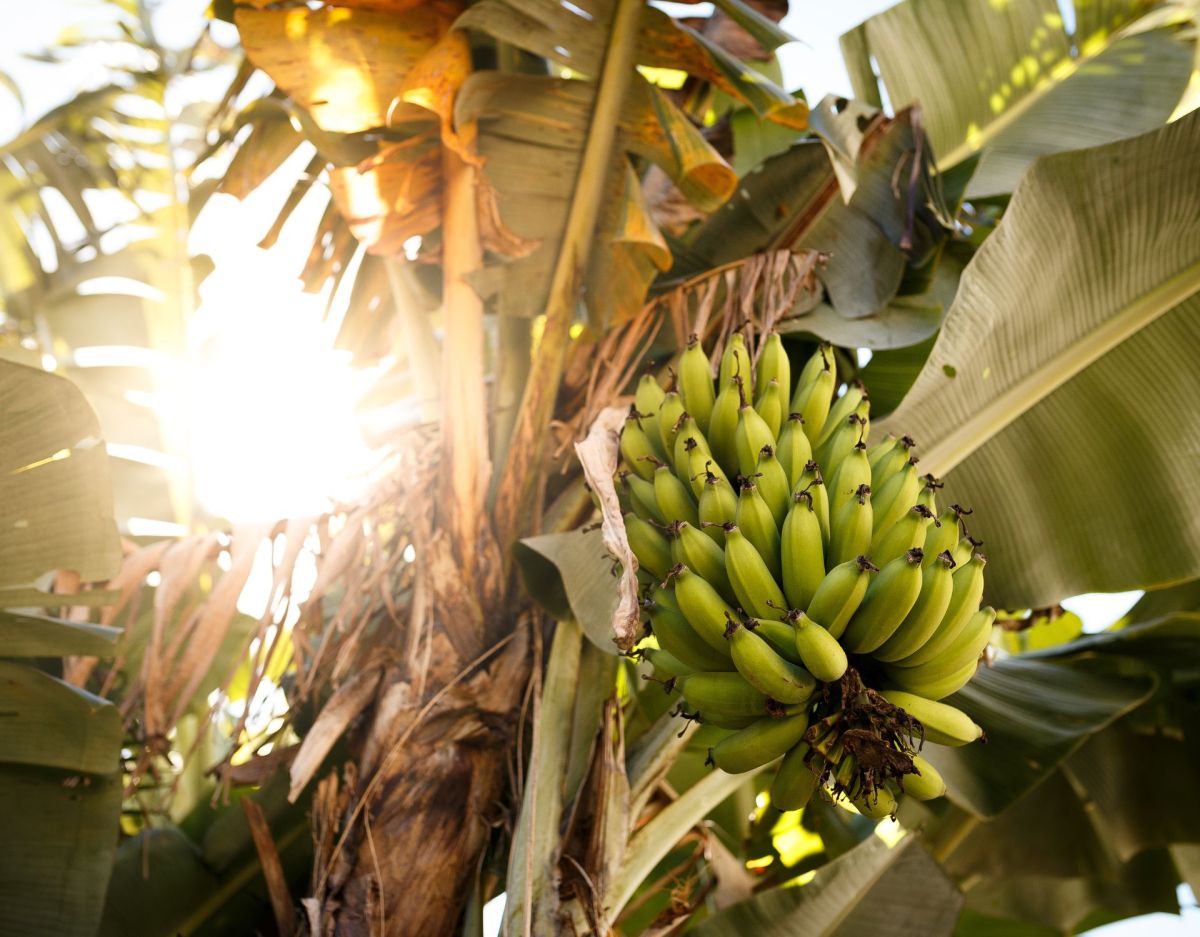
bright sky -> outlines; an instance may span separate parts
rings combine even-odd
[[[98,18],[99,0],[43,0],[23,6],[20,27],[0,30],[0,70],[16,82],[24,98],[24,115],[11,94],[0,87],[0,139],[9,139],[43,112],[100,80],[84,58],[68,67],[32,63],[19,55],[51,46],[67,28]],[[787,87],[803,89],[811,103],[829,93],[852,94],[840,54],[837,37],[860,22],[892,4],[886,0],[851,0],[837,4],[814,0],[795,1],[782,26],[801,40],[779,50]],[[248,258],[257,268],[260,286],[266,255],[254,248],[254,224],[248,230],[224,231],[224,243],[209,230],[204,247],[216,254],[224,254],[232,265],[239,254],[244,262],[235,271],[211,284],[216,308],[231,309],[230,287],[245,284]],[[1186,909],[1183,916],[1153,915],[1112,925],[1090,932],[1091,937],[1181,937],[1200,933],[1200,915],[1190,891],[1182,885],[1179,899]],[[277,425],[280,412],[277,384],[240,426],[242,435],[235,441],[240,450],[258,451],[267,459],[277,452],[280,436],[304,435],[304,426]],[[1064,603],[1084,619],[1086,631],[1100,630],[1120,617],[1139,593],[1079,596]],[[172,46],[192,35],[209,0],[170,0],[169,14],[157,17],[156,27],[162,40]],[[302,357],[294,391],[311,395],[292,411],[305,414],[329,405],[328,395],[317,394],[305,377],[313,372],[314,360]],[[289,306],[289,326],[300,335],[320,331],[315,309],[299,310]],[[247,492],[244,483],[228,480],[244,499],[266,498],[272,514],[290,494],[284,491]],[[227,386],[226,412],[245,409],[256,387]],[[260,319],[260,342],[252,342],[254,354],[270,353],[270,336],[279,334],[279,322]],[[294,344],[275,348],[281,361],[313,353],[310,347]],[[280,306],[278,295],[269,298],[261,291],[256,294],[255,306]],[[488,906],[489,924],[498,923],[499,899]],[[207,327],[219,330],[223,318],[215,313]],[[256,373],[272,370],[260,361]],[[311,460],[320,454],[312,451],[304,454]],[[218,23],[223,37],[230,28]],[[693,15],[704,8],[687,7]],[[285,274],[276,272],[276,284]]]

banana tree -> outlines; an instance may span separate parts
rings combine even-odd
[[[1042,608],[1083,589],[1153,588],[1200,576],[1191,505],[1200,492],[1185,467],[1195,420],[1173,401],[1190,399],[1200,224],[1194,114],[1160,129],[1184,96],[1196,49],[1185,7],[1081,7],[1069,33],[1050,4],[904,2],[843,39],[859,101],[797,102],[772,76],[781,6],[723,1],[711,17],[681,20],[635,0],[557,4],[485,0],[472,4],[215,4],[275,88],[228,123],[217,149],[234,151],[221,186],[245,194],[303,142],[316,148],[278,222],[315,186],[330,193],[304,272],[306,282],[350,290],[340,340],[361,360],[395,357],[381,400],[405,399],[431,419],[397,433],[387,479],[367,503],[234,536],[223,569],[210,567],[214,543],[166,544],[127,558],[105,619],[147,636],[132,679],[113,666],[133,749],[131,776],[170,770],[163,737],[209,683],[221,645],[258,637],[240,680],[281,689],[290,707],[270,750],[234,724],[222,776],[260,783],[261,824],[248,806],[230,847],[188,825],[147,824],[117,858],[103,924],[109,933],[227,932],[244,889],[283,934],[481,933],[483,904],[505,892],[507,933],[917,933],[1057,927],[1160,907],[1199,832],[1188,815],[1155,828],[1127,809],[1130,779],[1099,785],[1124,744],[1156,749],[1151,727],[1193,726],[1169,656],[1191,636],[1178,622],[999,660],[951,699],[988,731],[989,745],[933,755],[951,790],[947,806],[901,810],[902,841],[881,841],[872,822],[818,798],[798,817],[756,802],[768,778],[708,771],[701,741],[668,715],[666,698],[622,655],[637,640],[632,561],[603,483],[615,467],[615,435],[639,374],[671,364],[695,332],[708,352],[738,325],[753,337],[776,328],[798,360],[819,338],[834,343],[839,373],[890,389],[889,427],[911,434],[990,545],[989,600],[1006,609]],[[275,546],[275,600],[285,605],[295,559],[314,542],[317,578],[299,616],[233,628],[233,601],[262,542]],[[1091,831],[1092,854],[1023,866],[1020,832],[1074,798],[1075,833],[1090,798],[1121,805],[1121,829]],[[311,799],[311,879],[296,877],[296,825],[266,777],[284,765],[288,800]],[[166,910],[134,922],[122,910],[148,887]],[[156,611],[139,630],[133,596],[145,591]],[[164,857],[148,879],[134,873],[137,854]],[[860,371],[856,348],[876,352]]]

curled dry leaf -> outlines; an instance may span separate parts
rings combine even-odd
[[[378,668],[358,673],[339,688],[322,709],[291,764],[290,773],[291,781],[288,798],[293,804],[336,742],[343,734],[353,719],[357,717],[373,698],[382,673]]]
[[[628,544],[623,518],[613,480],[618,458],[619,435],[628,411],[626,407],[607,407],[599,413],[583,442],[575,444],[575,449],[587,483],[598,499],[602,515],[602,541],[607,551],[621,563],[623,570],[618,584],[619,596],[611,624],[613,640],[622,651],[630,651],[638,638],[639,626],[636,573],[639,565]]]

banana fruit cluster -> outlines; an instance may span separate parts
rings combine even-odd
[[[824,345],[807,361],[793,383],[789,358],[778,333],[765,336],[753,360],[743,334],[735,331],[725,345],[715,386],[708,356],[694,335],[675,368],[672,388],[664,391],[653,374],[642,377],[620,440],[619,486],[629,543],[639,562],[646,624],[656,643],[641,650],[669,691],[681,695],[681,713],[710,727],[712,763],[728,773],[746,772],[780,758],[771,797],[781,810],[802,808],[820,786],[845,795],[867,816],[892,815],[901,792],[924,800],[942,795],[946,785],[918,750],[924,742],[962,746],[980,737],[981,729],[961,711],[939,701],[968,683],[991,636],[995,610],[980,607],[986,560],[966,530],[961,506],[938,509],[938,479],[919,474],[908,436],[869,444],[869,396],[857,382],[840,389],[833,350]]]

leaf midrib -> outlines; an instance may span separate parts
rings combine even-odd
[[[930,447],[923,455],[923,461],[935,475],[945,475],[1001,431],[1118,345],[1200,291],[1200,259],[1131,302],[1121,311],[1042,363],[1030,373],[956,426],[951,432]]]

